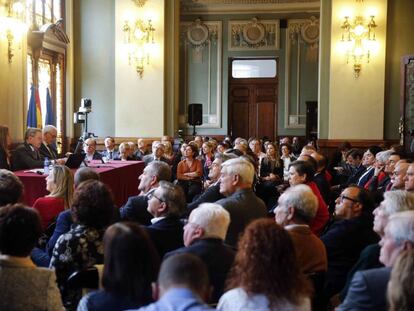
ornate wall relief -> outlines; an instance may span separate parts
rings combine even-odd
[[[193,22],[185,22],[181,23],[180,28],[181,44],[180,48],[181,62],[181,70],[183,78],[180,88],[181,95],[180,98],[180,115],[179,122],[181,127],[188,127],[187,120],[187,108],[190,103],[201,103],[203,106],[203,123],[202,128],[220,128],[221,124],[221,109],[222,103],[221,99],[222,43],[222,21],[203,21],[199,18]]]
[[[265,20],[261,21],[254,17],[251,21],[229,21],[228,46],[228,51],[240,51],[253,49],[268,50],[278,50],[280,37],[279,26],[279,20]]]

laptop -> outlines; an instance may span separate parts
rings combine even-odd
[[[81,165],[84,160],[84,154],[74,153],[75,154],[70,154],[65,164],[68,168],[74,169],[78,169]]]

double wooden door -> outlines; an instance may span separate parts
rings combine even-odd
[[[275,140],[277,136],[277,115],[278,81],[277,77],[273,78],[252,78],[240,79],[230,78],[229,83],[229,134],[234,137],[241,137],[246,138],[253,137],[257,137],[261,138],[266,136],[272,140]]]

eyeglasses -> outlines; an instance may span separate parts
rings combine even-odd
[[[161,202],[166,202],[160,198],[153,193],[155,192],[148,194],[148,200],[152,199],[153,197],[160,201]]]
[[[342,202],[346,199],[352,201],[353,203],[357,203],[360,202],[356,199],[354,199],[344,195],[341,195],[338,197],[341,202]]]

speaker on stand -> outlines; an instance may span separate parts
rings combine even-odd
[[[196,134],[196,129],[195,131],[196,126],[202,125],[202,104],[197,103],[193,103],[188,106],[188,124],[193,126],[193,136],[197,135]]]

